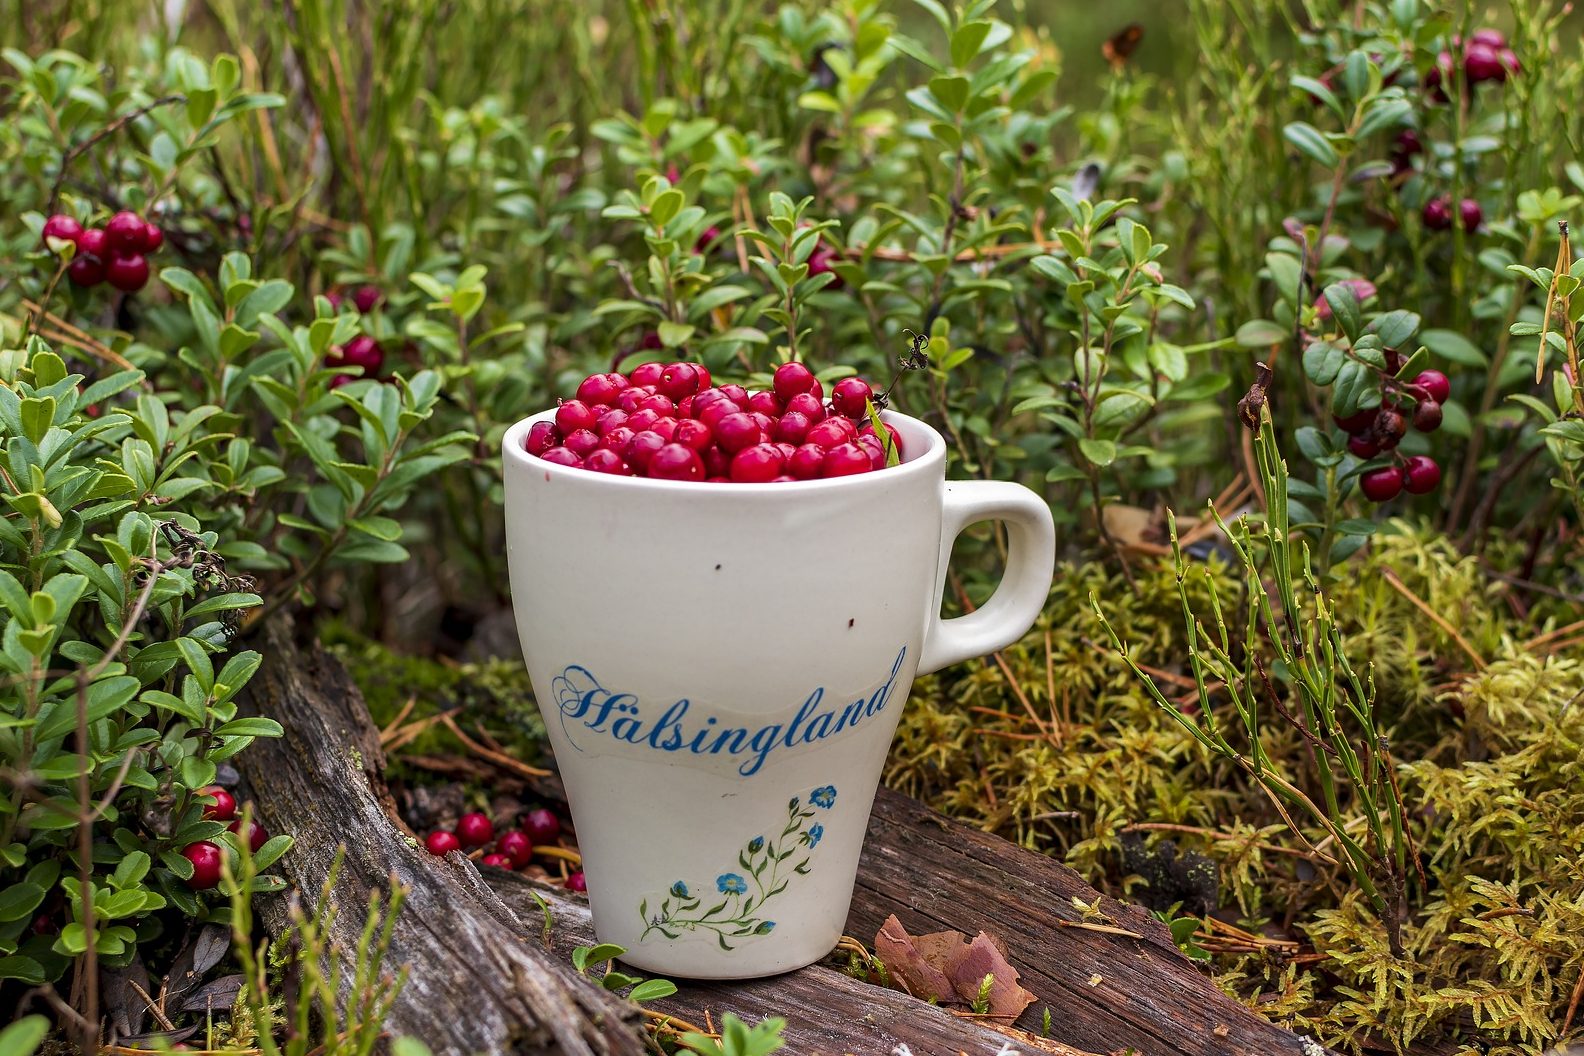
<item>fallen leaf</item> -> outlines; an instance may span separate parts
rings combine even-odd
[[[1010,964],[994,939],[981,930],[972,941],[961,947],[947,971],[960,1000],[972,1006],[978,999],[986,976],[993,979],[988,992],[988,1014],[1015,1020],[1034,1000],[1036,996],[1019,985],[1019,973]]]
[[[224,1012],[231,1008],[243,986],[245,978],[242,974],[231,974],[214,979],[192,992],[181,1006],[182,1011],[193,1012]]]
[[[956,1000],[955,991],[944,969],[953,949],[963,944],[964,936],[958,932],[935,933],[917,938],[910,936],[894,914],[885,920],[875,938],[874,951],[893,978],[900,982],[907,992],[920,999],[947,1002]]]

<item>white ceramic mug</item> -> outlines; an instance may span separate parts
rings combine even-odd
[[[938,432],[914,418],[886,412],[902,439],[906,461],[882,471],[825,480],[763,484],[704,484],[608,475],[546,463],[523,450],[526,431],[548,411],[513,425],[503,440],[508,555],[515,614],[525,658],[568,795],[598,938],[627,948],[623,961],[654,972],[693,978],[749,978],[795,969],[826,956],[843,932],[869,813],[886,754],[914,676],[1003,648],[1023,635],[1043,608],[1054,568],[1054,527],[1049,507],[1036,493],[1010,482],[946,482],[946,445]],[[986,519],[1005,522],[1010,543],[1006,572],[993,598],[971,614],[944,621],[939,614],[951,545],[963,527]]]

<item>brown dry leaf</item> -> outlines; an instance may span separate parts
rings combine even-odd
[[[981,931],[973,940],[960,948],[947,970],[960,1000],[971,1005],[978,999],[984,979],[988,976],[994,977],[988,993],[988,1014],[1015,1020],[1036,998],[1019,984],[1019,973],[1011,966],[997,942]]]
[[[894,914],[885,920],[875,938],[874,952],[894,979],[900,982],[907,992],[920,999],[950,1002],[956,1000],[956,993],[945,971],[946,964],[953,950],[964,945],[964,935],[954,931],[933,934],[915,938],[910,936]]]

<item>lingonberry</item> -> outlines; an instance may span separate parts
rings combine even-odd
[[[610,373],[588,375],[579,385],[576,391],[576,399],[587,405],[611,406],[623,389],[627,386],[626,379],[619,374]],[[619,385],[615,379],[620,379]]]
[[[633,430],[624,425],[600,433],[599,447],[620,454],[624,452],[636,434]]]
[[[1423,390],[1430,399],[1438,403],[1444,403],[1450,398],[1450,378],[1440,371],[1431,369],[1420,372],[1410,383]]]
[[[106,269],[104,262],[97,256],[80,252],[71,261],[67,269],[68,280],[74,285],[81,287],[91,287],[104,281]]]
[[[543,460],[553,464],[570,467],[581,467],[583,463],[583,458],[564,446],[553,446],[538,456]]]
[[[1359,476],[1360,488],[1366,498],[1374,502],[1383,502],[1394,498],[1401,492],[1403,485],[1403,473],[1400,467],[1394,465],[1371,470]]]
[[[747,410],[747,392],[741,385],[733,384],[719,386],[718,390],[741,410]]]
[[[595,431],[602,436],[615,429],[628,426],[630,415],[626,412],[615,408],[604,411],[598,418]]]
[[[662,394],[657,393],[652,395],[645,396],[638,404],[638,411],[652,410],[659,416],[673,416],[675,412],[675,402],[668,397]]]
[[[702,421],[688,419],[677,422],[672,440],[696,451],[702,451],[712,443],[714,438],[713,430]]]
[[[1351,453],[1363,460],[1374,458],[1381,451],[1380,442],[1371,434],[1366,432],[1353,435],[1348,440],[1348,448]]]
[[[1479,45],[1499,49],[1507,46],[1507,39],[1502,31],[1489,27],[1485,27],[1474,30],[1470,35],[1469,40],[1470,46]]]
[[[461,816],[458,820],[455,833],[462,845],[468,847],[484,846],[494,839],[495,833],[494,826],[488,816],[479,812],[471,812]]]
[[[143,255],[135,253],[129,256],[116,256],[111,258],[105,269],[105,278],[110,285],[123,292],[132,293],[142,289],[148,282],[150,270],[147,260]]]
[[[627,462],[640,474],[648,474],[651,457],[667,443],[658,433],[649,430],[634,434],[623,455]]]
[[[520,868],[525,867],[532,858],[532,845],[527,835],[519,830],[511,830],[502,835],[497,844],[497,852],[507,858],[513,867]]]
[[[78,254],[88,254],[104,260],[109,257],[109,240],[105,230],[101,228],[86,228],[77,238]]]
[[[770,444],[779,451],[784,466],[795,453],[797,449],[797,445],[781,441],[777,441]]]
[[[123,254],[133,254],[141,252],[144,244],[146,227],[144,221],[138,214],[123,210],[113,215],[106,225],[105,230],[111,250]]]
[[[630,467],[616,451],[602,448],[591,452],[585,457],[583,468],[596,472],[612,475],[633,475]]]
[[[640,403],[652,393],[650,386],[631,386],[618,394],[615,406],[625,413],[631,414],[636,412]]]
[[[806,415],[798,412],[788,411],[780,417],[776,424],[774,434],[775,440],[796,444],[802,443],[813,424]]]
[[[558,442],[559,438],[554,424],[549,421],[540,421],[535,423],[530,427],[524,442],[525,449],[532,455],[541,456]]]
[[[268,839],[268,833],[259,822],[250,819],[247,836],[247,842],[250,852],[257,853]],[[236,818],[227,826],[228,830],[240,836],[241,832],[241,818]]]
[[[692,363],[676,362],[665,366],[656,385],[659,393],[673,401],[678,401],[697,392],[699,385],[699,377],[697,369]]]
[[[836,382],[832,389],[831,398],[832,405],[836,412],[849,418],[856,418],[865,414],[868,401],[872,398],[873,392],[868,383],[857,377],[848,377]]]
[[[783,459],[780,451],[770,443],[760,443],[740,450],[734,455],[730,467],[730,479],[736,483],[768,483],[781,474],[783,467]]]
[[[776,395],[784,401],[789,401],[796,395],[808,393],[816,381],[812,372],[802,362],[792,361],[783,364],[776,369],[773,378],[773,389]]]
[[[1439,428],[1443,420],[1443,413],[1441,404],[1433,400],[1423,400],[1416,404],[1413,416],[1413,422],[1414,428],[1422,432],[1432,432]]]
[[[1460,219],[1466,232],[1474,232],[1479,228],[1483,220],[1483,214],[1482,209],[1478,201],[1472,198],[1466,198],[1461,201],[1459,208]]]
[[[580,870],[574,872],[569,875],[565,883],[567,889],[575,892],[586,893],[587,886],[584,872]]]
[[[775,418],[784,412],[784,403],[773,391],[757,391],[749,395],[749,411]]]
[[[372,376],[383,366],[384,354],[376,340],[372,336],[360,334],[349,340],[342,350],[340,358],[347,364],[363,368],[364,376]]]
[[[832,281],[828,284],[828,288],[835,290],[843,288],[845,283],[841,276],[835,272],[833,265],[837,257],[836,252],[828,247],[821,246],[812,253],[808,259],[809,278],[824,274],[832,274]]]
[[[718,445],[712,445],[701,452],[706,476],[710,479],[718,478],[729,481],[730,456]]]
[[[729,416],[744,413],[735,403],[728,399],[724,398],[704,406],[701,410],[695,403],[695,419],[703,423],[713,431],[718,430],[721,421]]]
[[[649,475],[657,479],[677,481],[700,481],[705,475],[705,467],[699,453],[684,445],[674,442],[666,444],[656,451],[650,459],[648,466]]]
[[[221,878],[223,858],[223,852],[220,847],[210,841],[197,841],[186,846],[181,853],[193,866],[192,875],[186,881],[189,887],[195,890],[208,890],[217,886]]]
[[[1433,230],[1448,230],[1452,225],[1451,201],[1449,197],[1444,196],[1433,199],[1425,204],[1422,210],[1422,220],[1426,228]]]
[[[1405,490],[1412,494],[1425,494],[1431,492],[1439,485],[1441,478],[1441,469],[1434,459],[1427,456],[1418,455],[1407,458],[1402,468],[1403,484]]]
[[[537,808],[524,815],[521,826],[523,832],[534,846],[544,846],[552,844],[561,834],[560,820],[554,812],[546,808]]]
[[[461,844],[456,834],[449,831],[440,830],[429,834],[425,841],[425,847],[432,855],[441,856],[460,849]]]
[[[599,436],[589,429],[578,429],[569,433],[563,441],[563,445],[581,458],[585,458],[599,446]]]
[[[628,380],[632,386],[656,386],[665,368],[664,364],[657,362],[647,362],[636,367],[628,374]],[[654,347],[661,347],[658,343]]]
[[[855,442],[869,455],[872,470],[885,469],[886,459],[884,442],[875,434],[871,432],[866,434],[860,434]]]
[[[718,389],[711,388],[703,390],[695,394],[689,406],[688,416],[696,418],[710,405],[722,402],[730,403],[728,397]]]
[[[236,817],[237,804],[233,794],[221,786],[216,785],[203,788],[198,793],[199,799],[207,799],[212,802],[204,807],[203,816],[207,820],[228,821]]]
[[[805,443],[816,444],[822,448],[828,449],[847,442],[854,438],[856,431],[851,422],[844,418],[838,416],[828,418],[811,426],[804,438]]]
[[[660,417],[649,428],[658,434],[668,443],[673,441],[678,423],[676,419],[671,417]]]
[[[732,455],[748,447],[761,442],[764,438],[764,433],[759,423],[747,412],[737,412],[722,417],[714,428],[717,443],[727,454]]]
[[[628,415],[623,423],[626,427],[633,429],[635,433],[652,429],[662,416],[658,412],[650,410],[635,411]]]
[[[579,430],[592,430],[597,426],[598,417],[591,407],[579,400],[568,400],[561,403],[555,414],[556,425],[565,436]]]
[[[819,477],[826,451],[816,444],[806,443],[797,448],[794,454],[786,463],[790,474],[799,479],[813,479]]]
[[[44,240],[52,238],[76,243],[83,230],[82,226],[74,217],[64,214],[55,214],[48,218],[42,228],[41,236]]]
[[[352,295],[354,305],[360,314],[367,314],[380,304],[383,299],[383,293],[379,287],[370,284],[366,284],[357,288]]]
[[[1379,440],[1384,449],[1393,449],[1407,432],[1407,422],[1403,415],[1392,408],[1382,407],[1377,414],[1372,428],[1374,434]]]
[[[1470,84],[1476,84],[1488,81],[1500,82],[1505,80],[1508,72],[1498,53],[1498,48],[1472,41],[1464,53],[1463,67],[1465,75]]]
[[[144,225],[143,252],[148,255],[156,252],[163,246],[165,238],[162,229],[150,221]]]
[[[481,860],[481,864],[501,869],[510,870],[514,868],[511,860],[507,855],[499,853],[493,853],[484,856]]]
[[[705,254],[711,245],[721,237],[721,230],[712,224],[704,230],[695,241],[693,252],[700,255]]]
[[[690,419],[694,417],[693,412],[693,405],[695,397],[690,395],[678,401],[676,405],[676,416],[680,419]]]
[[[810,392],[795,395],[786,401],[785,413],[798,413],[804,415],[811,424],[823,420],[826,416],[825,408],[820,398]]]
[[[867,472],[873,467],[870,455],[858,444],[849,442],[836,445],[827,451],[821,469],[821,476],[826,478],[857,474]]]

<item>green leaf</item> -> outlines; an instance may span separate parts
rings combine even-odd
[[[1324,289],[1323,296],[1332,313],[1333,317],[1350,340],[1356,342],[1362,332],[1362,318],[1358,297],[1353,288],[1347,283],[1333,283]]]
[[[1319,130],[1305,122],[1298,121],[1287,124],[1283,130],[1283,137],[1303,154],[1326,168],[1334,168],[1340,163],[1340,157],[1335,148]]]
[[[1423,332],[1419,338],[1423,345],[1433,353],[1450,362],[1459,365],[1480,368],[1486,367],[1489,361],[1485,354],[1464,336],[1454,331],[1443,329],[1431,329]]]
[[[959,68],[965,68],[978,55],[982,46],[992,27],[992,23],[986,20],[977,20],[964,23],[951,36],[950,50],[953,65]]]
[[[928,82],[929,93],[948,110],[954,113],[961,112],[967,101],[970,87],[967,78],[960,76],[936,76]]]
[[[1078,447],[1088,461],[1095,466],[1102,467],[1108,466],[1114,462],[1117,456],[1117,445],[1111,440],[1084,437],[1078,440]]]
[[[1291,335],[1288,330],[1269,320],[1257,319],[1246,322],[1240,326],[1236,332],[1234,340],[1240,347],[1265,349],[1288,340]]]
[[[679,991],[675,983],[665,979],[648,979],[636,985],[628,994],[629,999],[638,1002],[661,999],[674,995]]]
[[[658,323],[657,332],[663,345],[667,348],[676,348],[685,344],[697,330],[692,324],[678,323],[669,320]]]
[[[1303,356],[1303,365],[1305,373],[1313,384],[1323,387],[1333,384],[1346,359],[1343,349],[1331,342],[1315,340],[1305,350]]]
[[[1377,335],[1385,348],[1396,349],[1408,343],[1417,331],[1421,321],[1420,315],[1404,310],[1393,310],[1377,317],[1369,323],[1368,331]]]

